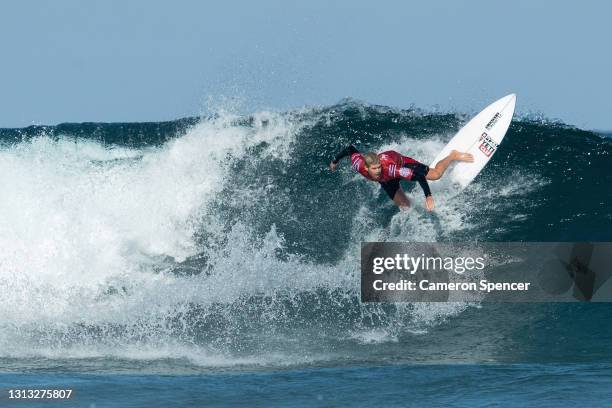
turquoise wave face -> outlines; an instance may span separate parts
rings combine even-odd
[[[430,183],[436,202],[436,213],[425,212],[422,193],[408,182],[404,186],[414,206],[410,212],[399,212],[377,185],[355,174],[345,160],[335,174],[328,170],[329,161],[344,145],[353,144],[362,151],[396,150],[427,164],[469,117],[367,105],[350,101],[336,105],[282,113],[260,112],[247,116],[221,114],[205,118],[141,124],[75,124],[0,130],[0,247],[0,359],[67,359],[81,358],[91,362],[106,356],[124,368],[136,359],[145,365],[168,360],[196,366],[300,365],[363,361],[562,361],[609,359],[612,337],[604,321],[610,313],[606,305],[524,305],[508,306],[463,304],[367,305],[359,303],[359,250],[361,241],[553,241],[612,241],[612,142],[608,137],[556,123],[516,119],[489,165],[466,190],[460,191],[445,180]],[[597,340],[586,335],[598,329]]]

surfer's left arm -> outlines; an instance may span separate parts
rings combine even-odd
[[[424,177],[426,176],[419,175],[416,179],[416,180],[424,191],[426,203],[426,207],[429,211],[433,211],[434,207],[434,202],[433,197],[426,178]]]

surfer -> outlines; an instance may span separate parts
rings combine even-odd
[[[370,152],[363,155],[352,145],[351,145],[344,149],[331,161],[330,166],[331,171],[335,171],[338,163],[343,157],[350,156],[353,169],[370,180],[379,182],[390,198],[402,209],[409,208],[410,203],[400,185],[400,179],[418,182],[424,192],[426,199],[426,207],[429,212],[434,210],[434,201],[427,180],[436,180],[440,179],[450,164],[454,161],[474,162],[474,157],[470,154],[454,150],[445,158],[441,160],[432,168],[411,158],[392,150],[382,152],[378,154]]]

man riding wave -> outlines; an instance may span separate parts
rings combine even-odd
[[[351,163],[354,170],[370,180],[379,182],[390,198],[402,209],[409,208],[410,203],[400,185],[400,180],[417,181],[423,190],[426,198],[426,208],[432,212],[434,208],[434,201],[427,180],[436,180],[440,179],[450,164],[454,161],[474,162],[473,155],[454,150],[445,158],[441,160],[432,168],[409,157],[392,150],[376,153],[370,152],[363,155],[352,145],[344,149],[331,161],[330,166],[331,171],[335,171],[338,163],[342,158],[350,155]]]

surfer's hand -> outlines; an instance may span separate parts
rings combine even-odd
[[[426,196],[426,206],[427,210],[431,212],[432,211],[434,210],[434,201],[432,196],[428,196],[427,198]]]
[[[337,163],[333,161],[331,161],[329,166],[331,171],[335,171],[338,163]]]

